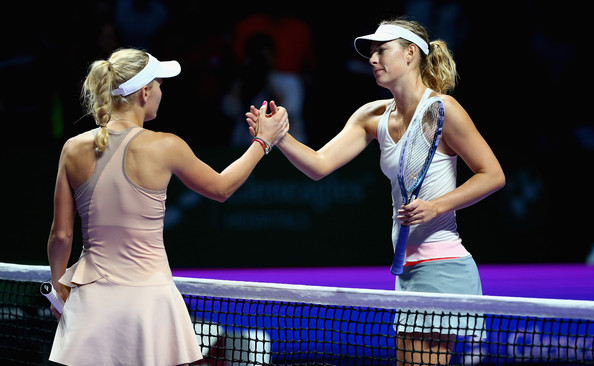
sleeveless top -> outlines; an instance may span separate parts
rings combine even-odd
[[[455,211],[442,214],[428,223],[411,226],[407,245],[406,266],[428,260],[457,258],[470,255],[462,245],[457,229]],[[399,157],[409,130],[408,129],[396,144],[388,132],[388,123],[390,114],[396,105],[393,99],[378,123],[377,136],[380,148],[380,166],[382,171],[389,179],[391,184],[393,215],[392,242],[395,247],[401,222],[397,219],[397,211],[402,205],[402,197],[398,183]],[[457,161],[457,156],[452,156],[436,151],[420,190],[418,198],[428,201],[441,196],[455,189],[457,175],[456,171]],[[430,96],[432,90],[427,88],[420,102],[419,106]]]
[[[77,210],[81,218],[83,249],[78,262],[68,269],[60,280],[64,285],[71,286],[86,284],[102,278],[116,284],[138,286],[168,285],[173,283],[171,272],[163,241],[163,223],[165,211],[166,190],[154,191],[143,188],[134,183],[127,175],[125,167],[126,154],[129,143],[145,129],[134,127],[123,131],[109,130],[109,142],[104,152],[98,155],[94,171],[88,181],[74,191]],[[94,136],[100,129],[94,129]]]

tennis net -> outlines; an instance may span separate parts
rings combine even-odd
[[[594,301],[586,301],[415,293],[405,293],[392,291],[199,279],[175,277],[175,281],[186,302],[204,358],[202,365],[395,365],[397,359],[404,358],[411,364],[449,363],[463,365],[481,365],[527,363],[566,364],[594,364]],[[57,323],[48,308],[49,304],[39,291],[40,284],[50,279],[48,266],[30,266],[0,263],[0,365],[39,365],[50,364],[47,360]],[[433,348],[439,338],[442,349]]]

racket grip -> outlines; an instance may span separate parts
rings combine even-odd
[[[50,302],[56,309],[60,314],[62,314],[64,303],[63,299],[59,296],[55,290],[50,282],[43,282],[40,287],[40,291]]]
[[[403,268],[406,252],[406,246],[410,230],[409,226],[401,226],[399,232],[395,248],[395,252],[390,270],[392,274],[397,276],[403,273]]]

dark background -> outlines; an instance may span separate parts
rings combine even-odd
[[[226,97],[239,81],[258,89],[267,69],[262,52],[248,65],[231,51],[241,35],[235,32],[236,26],[251,15],[266,14],[278,22],[275,32],[282,32],[287,21],[305,28],[312,43],[298,74],[305,86],[304,120],[308,145],[318,148],[339,132],[350,115],[365,102],[390,96],[376,85],[368,66],[352,48],[354,37],[373,32],[382,19],[403,16],[420,21],[428,29],[431,39],[443,38],[453,51],[461,78],[453,95],[462,103],[498,157],[507,176],[507,187],[477,204],[458,212],[459,232],[478,263],[550,263],[587,261],[594,241],[590,228],[593,204],[589,174],[594,146],[594,129],[588,107],[591,67],[586,34],[589,24],[585,9],[567,1],[544,7],[540,1],[489,2],[415,1],[362,3],[348,7],[346,3],[236,4],[196,1],[163,2],[153,15],[145,0],[136,2],[138,12],[119,13],[124,1],[65,1],[15,4],[10,12],[4,12],[0,58],[0,120],[2,128],[2,194],[6,198],[2,213],[3,248],[0,261],[46,265],[46,243],[52,217],[53,186],[60,149],[66,138],[94,127],[94,122],[80,110],[80,87],[91,60],[104,59],[117,47],[143,47],[161,60],[176,59],[182,64],[182,74],[162,84],[164,95],[157,120],[145,124],[146,128],[176,133],[187,141],[203,161],[220,171],[240,155],[250,143],[232,143],[232,129],[251,103],[242,99],[235,109]],[[298,171],[276,149],[261,162],[245,185],[223,205],[190,192],[174,177],[168,191],[165,239],[172,267],[240,267],[390,265],[391,257],[391,202],[389,181],[380,173],[378,148],[375,142],[354,161],[318,182],[311,181]],[[459,161],[459,181],[470,176],[467,167]],[[72,261],[77,258],[81,242],[77,232]]]

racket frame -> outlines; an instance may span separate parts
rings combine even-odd
[[[438,103],[439,116],[437,122],[437,126],[434,139],[422,170],[412,186],[407,188],[404,183],[404,163],[410,139],[410,132],[406,137],[399,159],[398,182],[402,197],[403,205],[407,205],[419,196],[418,195],[427,172],[435,154],[438,145],[440,140],[443,127],[444,113],[443,103],[439,97],[432,97],[427,99],[417,111],[413,117],[409,129],[416,128],[416,125],[420,123],[422,118],[426,111],[432,103]],[[406,246],[410,230],[410,226],[401,224],[395,248],[395,252],[390,270],[392,274],[397,276],[403,273],[403,269],[406,252]]]

